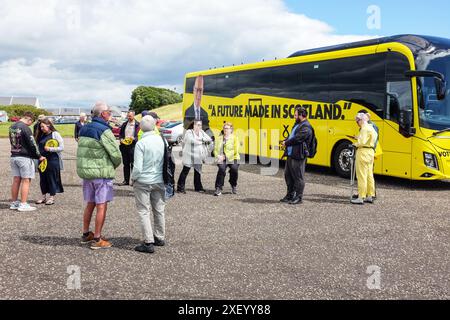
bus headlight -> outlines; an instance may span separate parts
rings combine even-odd
[[[427,167],[434,169],[439,170],[439,168],[436,156],[435,155],[430,153],[424,152],[424,162]]]

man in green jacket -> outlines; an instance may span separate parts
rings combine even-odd
[[[92,122],[82,127],[79,134],[79,140],[77,152],[77,172],[79,177],[83,179],[83,190],[84,200],[87,204],[84,212],[82,244],[90,243],[93,250],[108,248],[112,246],[110,242],[103,238],[101,233],[105,221],[107,208],[107,203],[112,201],[114,196],[113,191],[113,180],[115,177],[115,169],[120,166],[122,157],[118,146],[116,140],[108,123],[111,117],[111,111],[105,103],[101,102],[97,102],[92,111]],[[90,232],[90,224],[95,207],[97,210],[95,225],[95,233]]]

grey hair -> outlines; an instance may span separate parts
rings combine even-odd
[[[156,121],[152,116],[148,115],[142,118],[140,125],[142,131],[144,132],[155,131]]]
[[[98,101],[100,102],[97,102],[92,110],[92,116],[95,117],[99,117],[103,111],[105,111],[109,109],[108,105],[104,102]]]

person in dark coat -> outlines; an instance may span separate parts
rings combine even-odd
[[[81,129],[87,122],[87,117],[86,113],[80,113],[80,117],[78,122],[75,124],[74,135],[76,141],[78,142],[79,140],[79,133]]]
[[[295,118],[296,122],[292,131],[292,132],[287,140],[283,142],[283,146],[286,147],[285,156],[287,156],[285,171],[285,178],[287,186],[287,196],[280,201],[294,205],[302,203],[303,194],[305,187],[305,183],[304,178],[307,159],[307,150],[304,149],[311,144],[313,136],[312,128],[307,118],[308,114],[305,108],[300,107],[295,110]]]
[[[120,141],[120,149],[122,156],[124,176],[124,181],[119,185],[126,186],[130,184],[130,176],[133,169],[135,147],[138,140],[138,135],[140,128],[139,123],[135,118],[135,111],[129,111],[127,117],[129,120],[122,124],[119,137]]]

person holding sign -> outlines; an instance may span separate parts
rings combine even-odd
[[[62,184],[60,172],[63,168],[62,158],[61,154],[64,149],[64,143],[63,139],[52,123],[49,118],[41,120],[37,133],[37,140],[40,152],[46,159],[40,163],[39,167],[40,181],[40,187],[43,197],[39,200],[35,202],[38,204],[53,205],[55,200],[54,198],[57,193],[63,193],[64,189]]]

